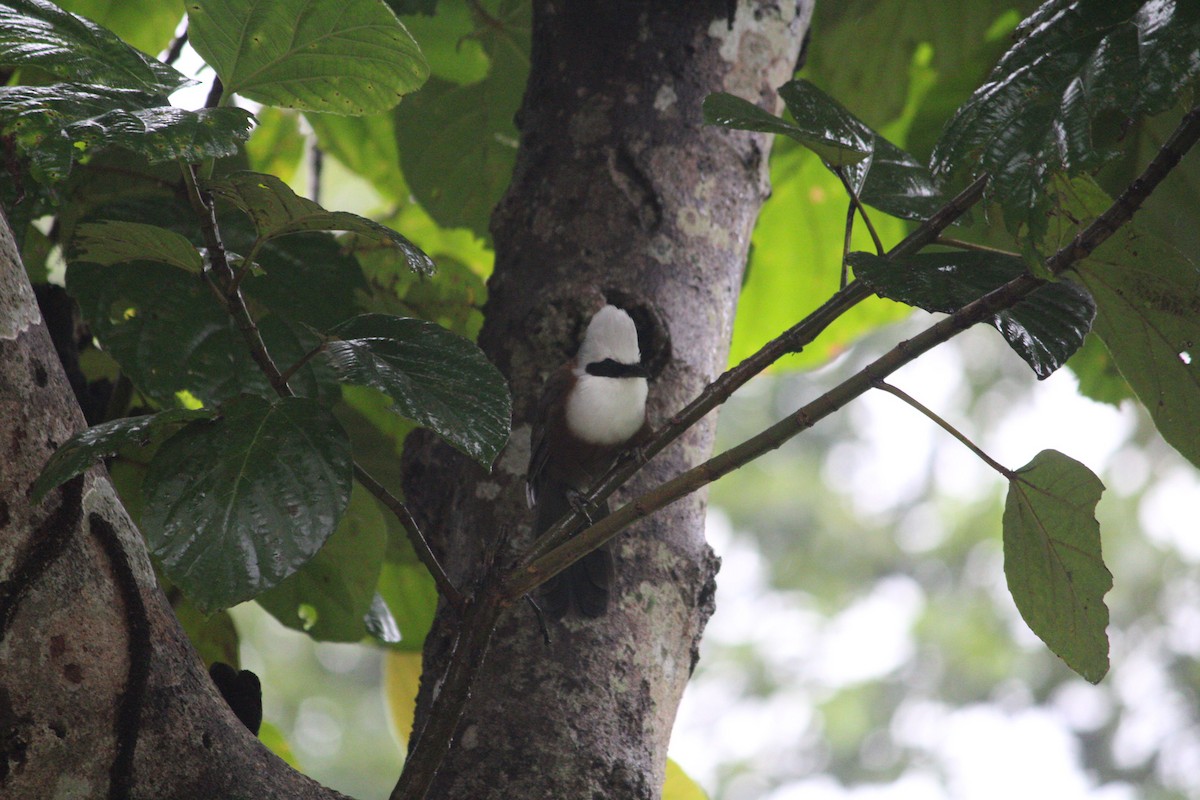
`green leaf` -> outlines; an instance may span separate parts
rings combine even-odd
[[[1115,363],[1149,413],[1163,438],[1194,464],[1200,467],[1200,437],[1197,433],[1200,410],[1200,266],[1191,257],[1128,224],[1075,268],[1080,278],[1097,300],[1096,333],[1104,342]]]
[[[245,147],[250,168],[257,172],[275,175],[285,181],[291,181],[295,176],[306,147],[305,136],[300,132],[299,115],[291,111],[264,105],[256,114],[257,124]],[[355,119],[339,117],[337,119]]]
[[[230,108],[187,110],[161,105],[159,99],[139,91],[75,84],[55,84],[47,86],[22,86],[0,87],[0,130],[14,134],[21,149],[29,155],[34,176],[43,183],[65,179],[73,162],[95,151],[117,146],[133,151],[154,164],[174,160],[195,161],[231,155],[238,151],[238,143],[248,138],[253,117],[244,109]]]
[[[511,401],[505,380],[477,346],[435,324],[422,320],[370,314],[352,319],[331,332],[338,338],[328,344],[326,353],[336,373],[342,381],[382,390],[396,402],[393,410],[442,436],[446,441],[488,468],[508,440],[511,415]]]
[[[236,172],[206,184],[214,196],[240,209],[251,219],[261,240],[266,241],[285,235],[309,231],[348,231],[356,233],[372,241],[398,248],[413,271],[431,274],[434,270],[433,261],[404,236],[374,221],[346,212],[330,212],[311,200],[298,196],[281,180],[275,176],[251,172]]]
[[[1104,488],[1099,479],[1082,464],[1056,451],[1045,450],[1012,475],[1003,520],[1005,572],[1009,588],[1020,612],[1033,631],[1074,671],[1096,684],[1108,671],[1108,641],[1105,631],[1110,616],[1102,598],[1112,587],[1112,576],[1102,560],[1100,530],[1093,514]]]
[[[203,267],[203,259],[195,247],[182,235],[158,226],[131,222],[103,221],[77,226],[71,244],[69,260],[83,260],[106,265],[141,260],[161,262],[195,274],[200,273]]]
[[[211,417],[214,412],[206,410],[172,409],[158,413],[114,420],[94,426],[74,435],[59,447],[47,462],[32,489],[34,501],[39,503],[48,491],[88,469],[96,461],[114,455],[128,448],[141,448],[160,440],[184,423]]]
[[[468,227],[480,238],[488,239],[491,211],[508,185],[515,160],[518,135],[513,119],[520,106],[528,74],[531,31],[529,3],[504,1],[482,3],[480,7],[490,18],[477,35],[492,63],[486,79],[465,87],[449,80],[431,79],[421,91],[395,109],[396,134],[403,172],[414,197],[441,227]]]
[[[114,88],[135,90],[162,97],[193,82],[172,68],[139,52],[112,33],[78,16],[64,11],[46,0],[3,0],[0,4],[0,66],[35,67],[56,77]]]
[[[185,597],[176,592],[172,600],[172,609],[193,646],[202,659],[206,668],[218,661],[231,665],[236,669],[240,668],[239,649],[239,636],[232,618],[227,611],[220,611],[210,615],[202,612]]]
[[[1130,120],[1168,109],[1181,89],[1200,75],[1200,5],[1188,1],[1078,0],[1046,3],[1019,27],[1017,43],[1006,53],[987,80],[956,113],[935,149],[933,163],[936,175],[975,175],[985,172],[991,174],[990,194],[1004,208],[1006,224],[1013,233],[1026,224],[1036,240],[1044,229],[1047,202],[1042,189],[1056,171],[1074,175],[1098,166],[1113,156]]]
[[[177,394],[185,389],[208,406],[244,392],[273,398],[274,391],[251,358],[240,333],[200,277],[154,262],[135,262],[104,267],[86,262],[72,262],[67,269],[67,284],[92,332],[142,393],[158,404],[169,407],[178,404]],[[259,327],[269,351],[279,364],[287,366],[298,360],[313,343],[304,341],[274,314],[259,320]],[[318,392],[315,376],[306,366],[292,381],[293,389],[310,396]]]
[[[393,13],[377,0],[188,0],[189,38],[198,53],[218,72],[226,91],[264,104],[352,115],[377,113],[394,107],[404,95],[422,86],[429,72],[419,47]]]
[[[882,137],[872,134],[872,152],[870,157],[845,168],[847,177],[863,202],[886,213],[903,219],[918,220],[928,219],[945,204],[945,199],[937,190],[928,169],[909,154]]]
[[[700,786],[672,759],[667,759],[666,774],[661,796],[662,800],[708,800],[708,796]]]
[[[314,639],[322,641],[357,642],[367,634],[364,620],[371,608],[386,546],[386,523],[376,501],[359,485],[355,483],[346,512],[334,533],[312,560],[279,584],[258,597],[256,601],[285,626],[305,632]]]
[[[216,421],[192,423],[163,443],[150,464],[143,488],[147,499],[142,524],[151,550],[168,576],[205,612],[228,607],[274,587],[309,561],[333,533],[346,508],[352,485],[352,462],[348,439],[331,413],[313,400],[293,397],[270,401],[245,395],[225,405]]]
[[[848,256],[857,277],[882,296],[935,312],[951,313],[1025,273],[1025,263],[1020,257],[982,252],[924,253],[900,259],[882,258],[869,253],[857,252]],[[1050,282],[1037,289],[1015,306],[992,317],[991,323],[1042,380],[1053,373],[1081,346],[1095,315],[1095,305],[1087,291],[1071,281]]]
[[[814,152],[824,161],[833,166],[842,166],[862,161],[870,154],[870,143],[862,139],[855,131],[846,129],[843,119],[832,109],[802,109],[802,113],[809,110],[815,112],[813,117],[798,117],[799,123],[791,123],[746,100],[727,93],[715,93],[706,97],[703,104],[704,121],[708,124],[739,130],[747,130],[786,135]]]
[[[479,82],[489,73],[490,60],[480,39],[485,30],[477,27],[474,10],[469,3],[442,3],[428,15],[413,15],[403,19],[404,24],[418,42],[429,64],[431,75],[463,85]]]
[[[65,10],[82,16],[110,31],[124,41],[145,53],[153,55],[163,51],[171,41],[175,31],[183,17],[183,5],[177,0],[55,0],[56,4]]]
[[[1104,344],[1094,331],[1086,337],[1082,346],[1068,361],[1067,365],[1075,375],[1078,381],[1078,390],[1080,394],[1093,400],[1119,407],[1123,401],[1135,397],[1131,388],[1120,372]]]
[[[400,641],[392,644],[393,649],[417,653],[421,651],[426,636],[432,625],[438,602],[438,594],[432,578],[423,565],[414,561],[413,563],[384,563],[380,575],[378,591],[399,628],[401,637]]]

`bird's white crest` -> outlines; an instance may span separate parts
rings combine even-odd
[[[610,358],[623,364],[635,364],[640,362],[640,353],[636,326],[630,316],[624,310],[607,304],[595,314],[589,324],[577,356],[578,369],[582,370],[587,364],[602,361]]]

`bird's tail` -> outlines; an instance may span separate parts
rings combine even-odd
[[[589,554],[545,583],[542,590],[542,605],[546,614],[555,619],[561,618],[574,609],[584,618],[597,618],[603,616],[608,608],[614,569],[614,560],[608,544]]]

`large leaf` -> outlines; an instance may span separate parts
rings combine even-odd
[[[245,395],[224,406],[215,422],[193,422],[162,444],[151,462],[143,488],[147,499],[142,524],[149,546],[168,576],[203,610],[216,610],[247,600],[274,586],[303,566],[332,535],[349,502],[352,480],[352,461],[348,440],[330,411],[306,398],[285,398],[272,401]]]
[[[203,267],[203,260],[198,250],[182,235],[158,226],[132,222],[104,221],[77,226],[71,244],[70,260],[83,260],[106,265],[141,260],[161,262],[192,273],[200,273]]]
[[[920,254],[899,259],[882,258],[869,253],[857,252],[848,256],[857,277],[882,296],[935,312],[950,313],[1025,273],[1025,263],[1020,257],[981,252],[957,252]],[[1015,306],[994,316],[990,321],[1041,379],[1049,376],[1081,346],[1095,315],[1095,305],[1087,291],[1071,281],[1058,281],[1041,286]]]
[[[189,17],[189,39],[199,54],[218,72],[225,90],[265,104],[354,115],[382,112],[396,105],[403,95],[419,89],[429,72],[419,47],[393,13],[377,0],[191,0],[187,5]]]
[[[355,642],[363,639],[367,632],[364,620],[371,608],[386,545],[386,523],[376,501],[356,483],[348,507],[335,532],[316,555],[298,571],[257,598],[257,602],[284,625],[305,632],[314,639],[325,641]]]
[[[667,759],[666,774],[661,796],[663,800],[708,800],[708,796],[700,786],[672,759]]]
[[[793,79],[778,90],[796,123],[776,117],[749,103],[728,95],[712,95],[705,99],[705,117],[708,122],[725,126],[785,134],[816,153],[829,168],[840,170],[863,201],[889,214],[910,219],[926,219],[943,204],[929,171],[914,158],[872,130],[835,100],[807,81]]]
[[[936,147],[933,161],[936,174],[991,174],[990,193],[1004,207],[1006,224],[1015,232],[1021,225],[1027,225],[1037,239],[1044,228],[1046,200],[1042,190],[1052,173],[1063,172],[1072,175],[1095,167],[1112,157],[1130,119],[1163,111],[1173,103],[1178,91],[1200,75],[1200,5],[1191,0],[1053,0],[1045,4],[1018,28],[1018,41],[1001,60],[987,80],[959,110]]]
[[[150,262],[134,262],[106,267],[86,262],[74,262],[67,267],[67,289],[76,298],[93,334],[140,391],[159,405],[176,406],[178,393],[185,391],[210,406],[242,392],[271,397],[275,393],[251,358],[242,336],[199,276],[193,276],[172,267]],[[302,339],[275,315],[259,320],[259,327],[268,348],[281,368],[297,361],[312,344]],[[307,367],[292,379],[293,389],[310,396],[318,391],[313,373]]]
[[[65,178],[73,162],[104,148],[119,147],[131,150],[152,163],[180,160],[192,162],[235,154],[240,143],[248,138],[253,117],[245,109],[231,108],[188,110],[162,105],[162,100],[142,91],[63,83],[46,86],[22,86],[0,87],[0,131],[14,134],[22,150],[29,156],[36,179],[47,183]]]
[[[478,36],[492,62],[486,79],[466,86],[448,80],[431,79],[423,89],[395,110],[396,135],[404,175],[415,197],[435,221],[443,227],[469,227],[479,238],[488,238],[491,211],[508,184],[515,160],[518,135],[513,120],[521,102],[529,67],[530,29],[528,3],[502,2],[486,9],[492,18]]]
[[[845,166],[865,159],[870,154],[870,144],[844,125],[845,120],[830,107],[801,109],[802,115],[796,123],[789,122],[744,99],[725,93],[715,93],[706,97],[702,105],[705,123],[738,130],[747,130],[786,135],[813,151],[824,161],[833,166]]]
[[[305,116],[317,137],[318,144],[327,155],[331,155],[352,171],[370,182],[382,196],[396,202],[408,202],[409,190],[400,169],[400,156],[396,141],[394,116],[391,111],[376,115],[351,117],[329,114],[310,113]]]
[[[59,78],[117,88],[131,89],[162,96],[193,82],[172,68],[141,53],[110,32],[45,0],[1,0],[0,5],[0,65],[19,67],[32,66]]]
[[[1102,599],[1112,586],[1112,576],[1102,560],[1100,530],[1093,514],[1104,488],[1099,479],[1083,465],[1057,451],[1045,450],[1012,476],[1003,519],[1005,574],[1016,605],[1029,626],[1067,665],[1094,684],[1108,671],[1108,640],[1105,632],[1110,614]]]
[[[1190,257],[1153,236],[1127,225],[1075,269],[1095,298],[1098,309],[1094,332],[1103,340],[1120,371],[1149,412],[1162,436],[1195,465],[1200,466],[1200,323],[1200,266]]]
[[[326,345],[329,360],[342,381],[379,389],[394,400],[393,411],[437,433],[445,440],[488,468],[508,440],[512,403],[504,378],[473,343],[428,321],[377,314],[361,315],[334,329],[335,340]]]
[[[47,462],[33,487],[34,502],[39,502],[46,492],[84,471],[97,461],[132,447],[141,448],[158,441],[184,423],[211,417],[214,412],[206,410],[172,409],[158,413],[114,420],[96,425],[73,436],[60,446]]]
[[[429,257],[402,235],[378,223],[351,213],[327,211],[315,202],[297,195],[281,180],[275,176],[249,172],[235,172],[220,179],[208,182],[207,186],[216,197],[237,207],[250,217],[262,242],[286,235],[311,231],[351,231],[372,241],[398,248],[413,271],[432,274],[434,266]]]

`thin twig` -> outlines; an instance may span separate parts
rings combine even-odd
[[[360,465],[355,461],[354,468],[355,478],[391,511],[409,534],[409,538],[416,554],[431,574],[439,591],[451,606],[460,612],[464,609],[465,601],[463,596],[448,578],[405,504],[392,494]]]
[[[182,32],[172,40],[163,59],[163,64],[172,65],[177,61],[181,54],[184,47],[188,40],[188,28],[185,26]]]
[[[990,467],[1009,480],[1014,478],[1013,472],[992,458],[965,435],[943,418],[902,390],[886,381],[881,380],[875,383],[876,388],[891,394],[902,400],[928,418],[963,444]]]
[[[220,105],[223,95],[223,84],[218,74],[214,78],[205,102],[205,108],[216,108]]]
[[[631,500],[592,526],[546,552],[539,552],[515,568],[505,580],[506,597],[516,599],[600,546],[634,522],[712,482],[780,445],[875,386],[901,367],[968,328],[1017,303],[1047,282],[1026,273],[963,307],[910,340],[901,343],[854,376],[765,431]],[[1044,263],[1052,274],[1061,273],[1089,255],[1127,221],[1200,137],[1200,106],[1196,106],[1183,119],[1141,175],[1100,216]]]
[[[281,373],[281,379],[288,383],[293,376],[316,356],[325,350],[328,343],[323,341],[316,346],[307,351],[301,358],[290,367]]]
[[[844,239],[843,246],[843,255],[841,261],[839,289],[845,289],[849,281],[849,273],[848,256],[851,251],[853,227],[855,216],[855,207],[852,201],[848,205],[846,218]]]
[[[875,229],[865,208],[841,166],[833,170],[842,183],[849,196],[851,204],[856,208],[864,222],[874,243],[879,256],[885,256],[885,249],[880,238]]]
[[[1021,258],[1020,254],[1002,249],[949,237],[939,237],[935,243],[946,246],[964,250],[974,251],[1006,256]]]

